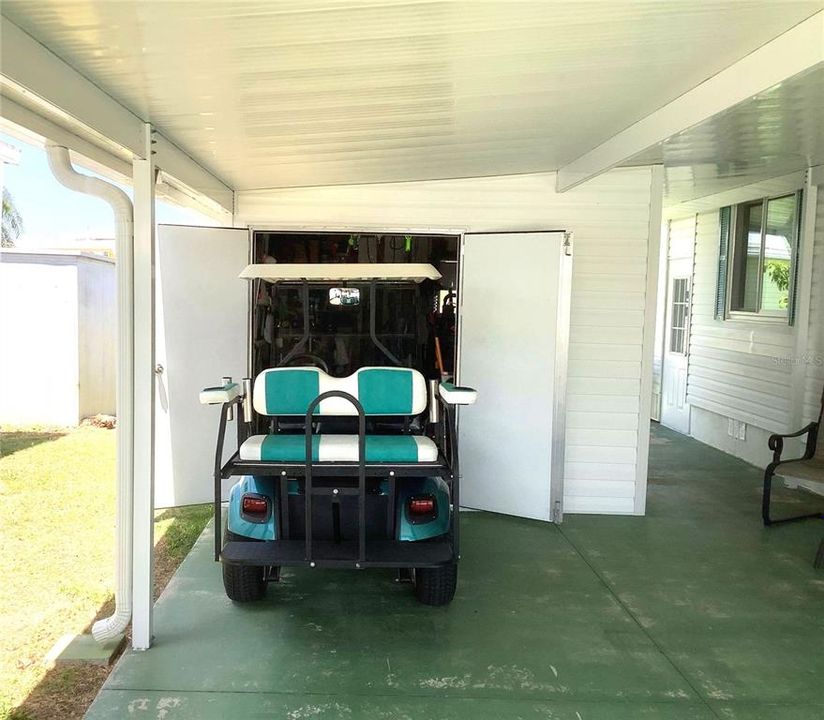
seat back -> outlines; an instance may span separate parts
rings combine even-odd
[[[258,414],[272,416],[304,416],[312,402],[321,394],[334,390],[346,392],[359,400],[367,416],[410,416],[419,414],[426,409],[427,399],[426,383],[421,373],[413,369],[390,367],[364,367],[347,377],[335,378],[315,367],[287,367],[263,370],[256,378],[253,391],[253,407]],[[345,398],[334,397],[322,400],[315,414],[330,416],[357,416],[357,410]]]

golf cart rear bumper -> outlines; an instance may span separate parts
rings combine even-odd
[[[456,560],[452,542],[447,538],[422,542],[414,542],[374,539],[367,540],[364,560],[359,560],[358,542],[313,541],[311,557],[307,557],[307,546],[305,540],[282,540],[255,542],[231,541],[224,545],[221,555],[222,563],[257,566],[294,566],[362,569],[367,568],[410,568],[435,567],[447,564]]]

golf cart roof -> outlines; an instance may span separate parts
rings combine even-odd
[[[300,263],[290,264],[273,263],[269,264],[249,264],[238,276],[244,279],[260,279],[274,283],[286,281],[369,281],[373,280],[390,281],[411,281],[419,283],[425,280],[438,280],[442,275],[432,264],[424,263]]]

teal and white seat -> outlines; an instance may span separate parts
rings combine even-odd
[[[366,462],[415,463],[437,461],[438,450],[435,444],[429,437],[410,435],[367,435],[365,439]],[[240,447],[240,459],[248,461],[279,462],[306,462],[306,444],[304,435],[275,434],[251,436]],[[325,434],[313,436],[312,462],[358,462],[358,435],[336,435]]]
[[[305,416],[309,406],[319,395],[333,390],[346,392],[360,402],[366,416],[415,416],[426,410],[427,398],[426,382],[420,372],[412,369],[384,367],[365,367],[345,378],[335,378],[315,367],[276,368],[263,371],[255,380],[252,399],[255,411],[266,416]],[[438,461],[438,451],[434,442],[426,436],[402,435],[367,435],[365,441],[365,461],[372,463],[420,463]],[[271,434],[251,436],[240,446],[239,455],[242,461],[283,462],[306,462],[305,435]],[[358,435],[319,434],[312,438],[312,462],[358,462]],[[316,416],[355,416],[358,411],[347,399],[332,396],[321,401],[315,412]]]

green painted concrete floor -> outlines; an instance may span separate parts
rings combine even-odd
[[[824,527],[820,520],[764,530],[759,519],[760,471],[697,442],[653,426],[647,517],[568,516],[562,527],[481,513],[463,513],[464,541],[458,595],[448,609],[418,606],[408,586],[394,584],[392,572],[290,571],[261,604],[234,607],[223,595],[219,569],[211,560],[212,531],[206,530],[156,605],[156,646],[147,653],[126,652],[88,713],[87,718],[159,718],[165,720],[221,718],[349,719],[493,719],[618,720],[642,718],[768,720],[824,718],[824,573],[811,567]],[[799,500],[786,492],[787,506]]]

